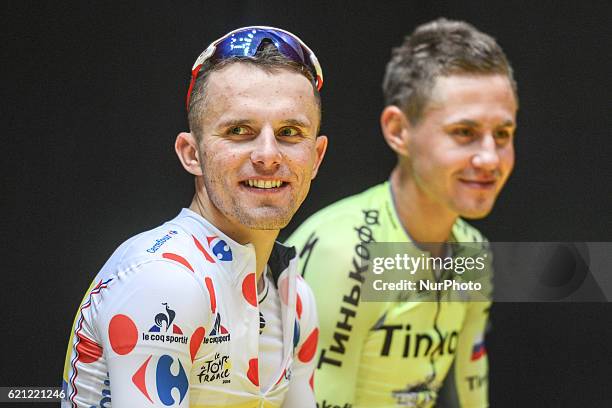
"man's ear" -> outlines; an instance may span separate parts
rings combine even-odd
[[[197,141],[192,133],[182,132],[177,135],[175,142],[175,151],[183,167],[190,173],[196,176],[202,176],[202,170],[197,145]]]
[[[315,145],[315,149],[316,155],[315,162],[313,167],[312,176],[313,180],[316,176],[320,166],[322,162],[327,148],[328,143],[328,139],[326,135],[321,135],[316,138]]]
[[[390,105],[385,107],[381,114],[380,120],[382,132],[385,140],[392,150],[401,156],[408,156],[408,139],[410,131],[410,124],[407,118],[400,108],[394,105]]]

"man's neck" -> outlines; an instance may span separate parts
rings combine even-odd
[[[250,243],[254,246],[256,257],[256,281],[259,283],[264,272],[276,239],[280,230],[259,230],[251,229],[243,225],[231,221],[214,206],[207,197],[201,197],[196,193],[189,208],[200,215],[233,240],[242,245]]]
[[[423,191],[417,186],[415,180],[398,164],[392,172],[390,180],[396,211],[400,221],[412,240],[416,243],[424,243],[441,244],[432,248],[431,252],[435,255],[440,255],[444,250],[443,244],[450,238],[452,228],[457,218],[456,214],[450,211],[443,205],[434,201]]]

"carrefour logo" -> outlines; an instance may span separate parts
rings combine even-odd
[[[232,261],[233,257],[232,252],[228,244],[217,236],[207,236],[207,242],[214,255],[217,260],[224,261]]]
[[[172,395],[172,389],[178,389],[179,397],[179,405],[187,394],[189,386],[187,375],[179,359],[175,359],[168,355],[163,355],[158,358],[155,370],[155,382],[157,395],[160,401],[166,406],[171,406],[176,402]],[[150,390],[147,386],[147,379],[151,374],[146,373],[152,371],[147,369],[153,356],[149,356],[132,377],[132,381],[143,395],[152,403],[154,403],[151,397]],[[171,371],[177,371],[176,368],[172,370],[172,365],[178,365],[178,374],[174,375]]]

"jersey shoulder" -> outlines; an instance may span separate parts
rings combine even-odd
[[[189,233],[178,225],[169,225],[165,223],[150,230],[142,232],[130,238],[121,244],[114,252],[108,260],[107,264],[119,264],[128,262],[153,260],[166,253],[172,251],[177,252],[181,248],[187,248],[188,239]]]
[[[303,223],[298,227],[288,240],[289,243],[297,245],[300,242],[307,240],[310,235],[315,231],[320,235],[330,234],[334,237],[333,241],[340,245],[347,242],[341,234],[353,234],[352,229],[366,223],[379,223],[379,215],[382,210],[388,195],[388,183],[381,183],[362,192],[342,199],[320,210],[311,216]],[[355,241],[351,238],[350,242]]]
[[[209,299],[203,279],[198,278],[196,272],[209,273],[203,266],[207,263],[201,261],[202,255],[198,253],[190,232],[178,224],[169,221],[153,229],[138,234],[128,239],[116,249],[94,278],[82,301],[82,306],[91,303],[88,314],[88,320],[97,320],[97,316],[106,315],[120,305],[129,302],[138,292],[147,298],[157,293],[162,293],[171,298],[185,298],[192,302]]]
[[[373,303],[359,303],[357,299],[359,287],[365,278],[365,270],[362,263],[368,260],[368,249],[365,244],[376,240],[383,235],[387,222],[382,220],[384,208],[389,197],[388,183],[383,183],[356,195],[345,198],[321,210],[312,216],[289,238],[288,243],[296,246],[299,262],[299,271],[314,293],[318,311],[339,310],[342,299],[350,297],[353,306],[373,308]],[[329,315],[321,315],[321,321],[329,320]]]
[[[117,274],[127,275],[137,272],[143,265],[154,262],[157,267],[163,269],[165,264],[170,263],[193,274],[196,269],[207,275],[209,262],[204,262],[205,255],[209,255],[204,246],[192,233],[189,227],[182,222],[180,217],[176,218],[150,230],[142,232],[128,239],[117,248],[100,271],[99,278],[107,278]]]

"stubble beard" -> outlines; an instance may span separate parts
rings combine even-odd
[[[496,193],[494,197],[486,197],[484,196],[480,197],[472,198],[473,202],[467,205],[462,205],[462,209],[458,211],[459,215],[464,218],[475,220],[484,218],[488,216],[492,211],[496,201],[498,193]]]
[[[204,180],[206,188],[210,201],[216,208],[220,212],[227,218],[244,226],[250,229],[259,230],[279,230],[287,225],[294,214],[287,208],[281,208],[268,205],[264,205],[253,208],[248,208],[234,196],[228,196],[225,200],[216,194],[217,188],[223,188],[221,184],[213,185],[215,183],[205,178]]]
[[[203,183],[205,188],[205,192],[209,200],[216,209],[227,218],[250,229],[259,230],[279,230],[285,227],[294,215],[296,208],[286,208],[265,204],[252,208],[248,207],[238,199],[235,195],[227,194],[223,198],[221,194],[216,193],[220,191],[230,191],[224,187],[222,176],[211,177],[205,175],[215,173],[209,172],[203,167]]]

